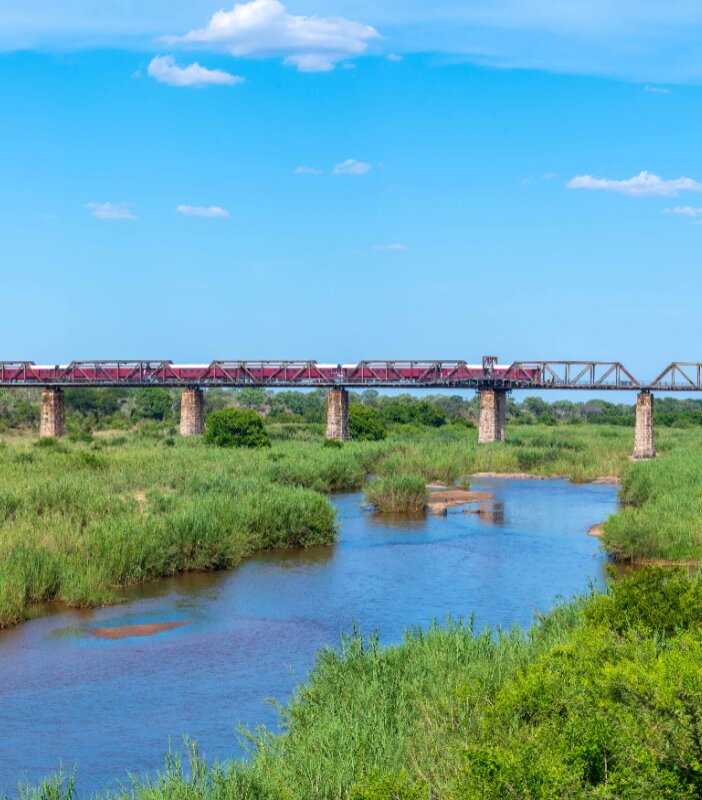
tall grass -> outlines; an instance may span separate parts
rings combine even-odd
[[[677,449],[651,461],[636,464],[625,474],[621,490],[621,498],[627,505],[608,520],[604,528],[603,541],[609,552],[619,559],[689,561],[702,561],[702,454],[697,443],[690,447],[683,439]]]
[[[300,439],[288,429],[265,451],[231,450],[208,447],[202,441],[166,436],[158,430],[69,441],[41,440],[20,436],[6,436],[0,448],[0,626],[16,623],[29,615],[32,603],[58,599],[79,606],[116,600],[122,587],[183,571],[228,568],[260,548],[298,546],[334,541],[333,509],[323,493],[362,490],[370,473],[380,478],[369,489],[369,498],[380,507],[418,509],[425,501],[424,484],[434,479],[452,483],[472,473],[484,471],[566,475],[578,481],[605,475],[628,474],[631,433],[620,428],[570,425],[547,430],[521,427],[508,430],[508,442],[479,448],[474,432],[455,428],[395,433],[383,442],[346,443],[342,448],[324,448],[322,434],[315,426],[306,426]],[[668,429],[658,436],[658,451],[674,455],[677,446],[691,453],[700,448],[701,433]],[[677,538],[680,552],[698,540],[698,528],[687,524],[688,517],[668,511],[669,519],[678,519]],[[687,501],[692,512],[697,507],[693,491]]]
[[[409,475],[401,475],[374,480],[368,484],[365,494],[366,500],[375,506],[378,511],[392,513],[421,513],[425,509],[428,499],[428,492],[425,481],[420,477]]]

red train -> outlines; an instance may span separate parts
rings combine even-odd
[[[356,364],[320,364],[314,361],[215,361],[209,364],[175,364],[169,361],[125,361],[72,362],[66,365],[38,365],[31,362],[0,362],[0,384],[9,385],[207,385],[314,386],[337,385],[440,386],[471,385],[488,379],[539,383],[542,378],[541,366],[521,366],[470,364],[464,361],[362,361]]]

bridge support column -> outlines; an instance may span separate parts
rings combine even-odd
[[[204,433],[204,396],[202,390],[198,388],[185,388],[182,392],[181,399],[180,432],[182,436],[187,436],[200,435]]]
[[[344,441],[350,439],[348,410],[349,404],[347,389],[330,389],[328,396],[327,431],[325,438]]]
[[[484,388],[479,391],[480,405],[478,439],[479,443],[486,443],[504,441],[505,437],[506,391],[500,389]]]
[[[649,459],[655,457],[654,432],[653,405],[653,394],[649,391],[642,391],[637,395],[636,410],[635,433],[634,449],[632,457],[635,459]]]
[[[40,425],[40,437],[59,437],[65,435],[65,411],[64,394],[61,388],[52,388],[43,388],[41,398]]]

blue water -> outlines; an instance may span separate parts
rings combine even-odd
[[[356,624],[365,634],[378,630],[383,643],[399,642],[405,628],[474,612],[477,625],[529,625],[536,610],[547,610],[556,600],[604,583],[603,558],[597,540],[585,535],[590,526],[607,518],[616,508],[616,488],[605,485],[573,485],[561,480],[474,479],[471,488],[495,494],[479,514],[451,508],[447,517],[403,518],[376,515],[361,506],[361,494],[336,496],[341,539],[335,546],[262,554],[229,573],[188,575],[150,585],[122,605],[88,611],[59,611],[0,634],[0,792],[14,794],[20,778],[35,782],[62,766],[70,770],[77,763],[80,794],[107,788],[130,772],[140,775],[159,769],[170,743],[180,750],[184,733],[197,740],[208,759],[224,759],[241,754],[238,724],[277,726],[277,711],[266,699],[284,701],[313,665],[315,652],[326,643],[334,645]],[[94,627],[182,621],[185,626],[146,638],[99,640],[89,633]]]

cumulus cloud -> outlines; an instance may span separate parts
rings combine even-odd
[[[382,244],[374,245],[373,249],[377,251],[390,252],[403,252],[407,250],[407,248],[404,244],[398,243],[390,243],[388,244]]]
[[[346,174],[359,175],[363,175],[370,171],[372,167],[370,163],[358,161],[354,159],[348,159],[343,162],[336,164],[333,169],[333,174],[338,175]]]
[[[279,0],[251,0],[251,2],[237,3],[229,12],[222,9],[216,12],[205,27],[193,30],[182,36],[163,37],[169,43],[185,45],[208,45],[226,50],[236,56],[265,56],[279,54],[288,55],[284,62],[304,72],[320,72],[332,70],[340,60],[360,55],[365,52],[372,40],[380,38],[378,31],[373,27],[338,16],[323,17],[314,15],[306,16],[290,14]]]
[[[203,206],[180,205],[176,207],[176,212],[184,216],[211,218],[225,218],[230,216],[230,212],[223,208],[216,206],[211,206],[207,207]]]
[[[138,217],[132,212],[133,204],[124,202],[116,203],[107,202],[103,203],[98,203],[92,202],[86,204],[86,207],[94,218],[102,220],[134,220]]]
[[[172,55],[154,57],[148,67],[148,75],[160,82],[174,86],[187,87],[202,87],[208,85],[232,85],[243,82],[245,78],[217,69],[208,69],[195,62],[185,67],[181,67],[177,65]]]
[[[393,62],[401,62],[404,60],[403,56],[395,53],[391,53],[386,56],[386,60]]]
[[[648,93],[659,94],[670,94],[670,89],[666,88],[647,85],[644,90]]]
[[[293,170],[294,174],[302,174],[317,175],[321,174],[321,170],[313,167],[305,166],[298,166]]]
[[[688,177],[667,180],[647,171],[643,171],[630,179],[618,180],[603,178],[597,178],[590,175],[581,175],[573,177],[567,184],[567,188],[608,191],[633,196],[678,196],[679,192],[690,191],[702,191],[702,184]]]

